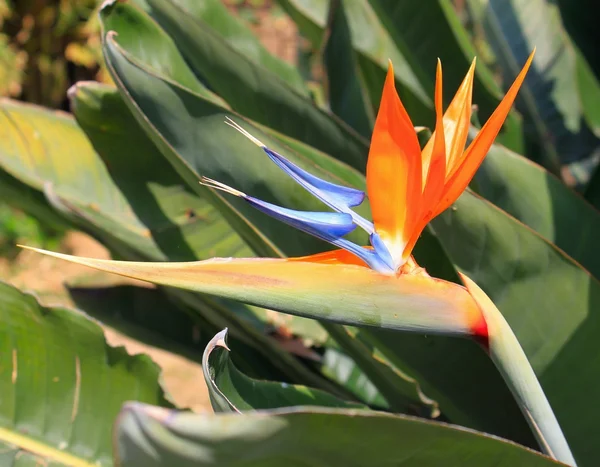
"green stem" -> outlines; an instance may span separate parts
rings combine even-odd
[[[575,467],[576,463],[554,413],[532,368],[520,344],[506,320],[496,307],[482,306],[482,311],[488,326],[489,342],[488,351],[492,360],[499,370],[524,414],[543,451],[549,456],[568,465]]]

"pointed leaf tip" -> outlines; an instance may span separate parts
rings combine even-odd
[[[222,258],[196,262],[128,262],[76,257],[26,246],[30,250],[100,270],[161,285],[180,288],[227,298],[300,316],[352,325],[367,326],[424,333],[471,336],[474,324],[480,319],[481,314],[475,302],[464,287],[418,274],[385,275],[361,266],[346,264],[305,262],[298,260],[255,258],[244,259]]]

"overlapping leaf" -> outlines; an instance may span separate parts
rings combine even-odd
[[[600,84],[582,55],[575,47],[562,26],[559,9],[556,4],[542,0],[469,0],[473,18],[482,28],[508,83],[534,46],[538,48],[533,64],[521,90],[521,99],[516,103],[527,118],[529,132],[534,135],[532,139],[540,149],[538,154],[526,154],[559,174],[560,165],[586,160],[599,145],[600,141],[596,135],[600,121],[596,110],[600,101]],[[585,174],[584,183],[590,174]]]
[[[562,465],[534,451],[501,439],[455,426],[427,421],[421,419],[358,410],[316,408],[261,411],[241,415],[235,414],[197,415],[189,413],[178,413],[141,404],[130,404],[124,409],[117,426],[117,451],[124,467],[156,467],[164,465],[177,465],[182,467],[221,466],[276,467],[284,464],[293,467],[312,465],[336,465],[386,467],[391,465],[505,467],[524,465],[535,467],[546,467]]]
[[[153,14],[173,37],[195,73],[228,102],[232,109],[258,122],[297,139],[303,140],[315,147],[327,152],[361,170],[366,160],[367,142],[336,118],[318,107],[306,96],[299,93],[280,77],[264,67],[252,61],[229,45],[208,25],[186,8],[183,2],[160,1],[149,0]]]
[[[229,12],[225,5],[219,0],[204,0],[200,2],[193,0],[169,0],[188,14],[213,30],[231,47],[250,60],[276,75],[301,95],[308,96],[308,90],[305,83],[297,69],[290,64],[269,53],[250,29],[241,21]],[[154,10],[152,2],[133,0],[137,3],[145,3],[147,11],[160,22],[161,16],[160,9]]]

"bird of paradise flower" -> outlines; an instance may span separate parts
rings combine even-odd
[[[436,117],[434,133],[422,150],[412,122],[396,92],[393,68],[390,63],[372,136],[367,166],[367,192],[317,178],[266,146],[230,118],[227,122],[261,148],[273,162],[305,189],[331,208],[334,212],[308,212],[292,210],[266,202],[209,178],[202,178],[201,183],[241,198],[265,213],[334,245],[340,249],[309,256],[280,259],[255,258],[245,259],[219,259],[181,263],[154,263],[111,261],[82,258],[30,248],[39,252],[102,270],[159,284],[217,295],[302,316],[353,325],[374,326],[390,329],[472,337],[482,344],[506,380],[544,451],[549,455],[570,465],[575,462],[553,412],[531,367],[514,334],[494,304],[472,280],[461,274],[465,287],[431,277],[418,266],[411,253],[422,231],[429,221],[451,206],[467,187],[503,125],[533,59],[533,52],[502,101],[465,150],[471,118],[475,59],[445,112],[442,108],[442,67],[438,60],[434,100]],[[367,248],[353,243],[344,237],[356,228],[364,229],[369,234],[370,244]],[[369,196],[373,221],[363,218],[351,209],[362,203]]]

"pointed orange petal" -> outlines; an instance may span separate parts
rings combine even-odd
[[[462,160],[469,129],[471,116],[472,96],[473,82],[476,60],[474,59],[464,79],[456,93],[444,115],[444,125],[447,149],[447,173],[450,177]]]
[[[459,197],[466,188],[485,157],[502,126],[509,112],[533,59],[535,48],[521,71],[499,105],[480,131],[466,151],[462,162],[448,181],[445,188],[443,197],[436,210],[434,217],[446,209]]]
[[[421,183],[421,151],[413,125],[395,90],[393,67],[390,62],[372,138],[367,166],[367,191],[370,201],[375,229],[390,251],[395,261],[399,262],[409,235],[410,224],[417,213],[422,190]]]
[[[423,158],[428,157],[429,161],[424,161],[424,165],[428,165],[428,172],[423,171],[424,182],[423,197],[421,204],[421,211],[414,227],[411,233],[409,241],[404,252],[404,257],[407,258],[410,254],[421,232],[432,216],[434,210],[438,203],[443,191],[446,172],[446,155],[445,136],[442,90],[442,70],[441,63],[438,59],[436,74],[435,104],[436,118],[436,123],[435,130],[423,151]]]
[[[430,170],[430,164],[440,165],[441,161],[436,161],[441,151],[445,157],[445,142],[444,137],[445,133],[443,123],[442,92],[442,71],[440,59],[438,59],[436,74],[435,101],[436,122],[435,129],[422,151],[422,168],[423,192],[427,191],[427,181],[432,173],[436,173],[436,170]],[[444,166],[445,168],[445,159]]]
[[[287,261],[309,262],[331,264],[344,264],[368,267],[368,265],[355,255],[343,249],[334,250],[307,256],[299,257],[287,258]]]

